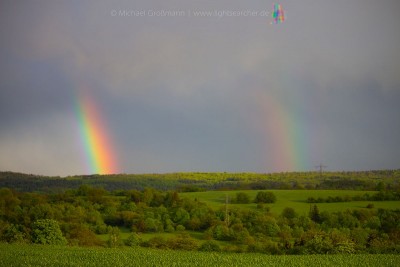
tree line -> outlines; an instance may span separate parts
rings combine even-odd
[[[374,194],[366,193],[362,195],[351,196],[345,195],[347,196],[337,196],[334,197],[332,196],[314,198],[316,197],[308,197],[307,200],[308,203],[331,203],[340,202],[361,201],[396,201],[400,200],[400,192],[392,191],[385,191],[383,190]]]
[[[15,189],[24,192],[35,192],[56,193],[65,191],[67,189],[76,189],[83,185],[89,185],[93,187],[102,187],[108,191],[134,189],[142,191],[148,187],[164,191],[193,192],[211,190],[255,190],[278,189],[338,189],[361,190],[375,190],[380,191],[384,186],[384,189],[395,190],[399,189],[400,170],[385,170],[383,171],[349,172],[325,172],[321,174],[317,172],[258,173],[178,173],[156,174],[124,174],[102,175],[91,175],[60,177],[53,177],[19,173],[9,172],[0,172],[0,187],[6,187]]]

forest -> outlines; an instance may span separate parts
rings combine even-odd
[[[309,202],[310,207],[307,213],[286,206],[280,213],[271,212],[270,206],[278,199],[270,188],[255,189],[255,198],[245,192],[233,192],[235,196],[230,202],[213,207],[196,198],[187,197],[192,193],[181,194],[182,184],[171,178],[164,180],[155,177],[159,185],[174,184],[175,188],[170,190],[160,190],[151,187],[122,189],[118,186],[131,180],[126,177],[117,179],[114,184],[108,182],[110,177],[106,177],[103,187],[98,185],[102,176],[76,178],[57,178],[62,181],[75,181],[74,186],[65,187],[51,186],[44,188],[42,181],[56,178],[38,177],[23,175],[21,180],[8,181],[8,186],[14,183],[15,187],[4,187],[5,177],[11,173],[2,173],[2,187],[0,191],[0,241],[8,243],[14,243],[109,247],[136,246],[164,249],[198,251],[255,252],[267,254],[319,254],[392,253],[396,254],[400,252],[400,208],[389,209],[374,208],[373,201],[385,201],[381,197],[390,197],[397,201],[400,194],[397,177],[398,171],[375,172],[363,173],[365,178],[356,178],[357,183],[362,182],[360,190],[373,189],[375,193],[368,195],[371,205],[357,209],[348,209],[332,212],[320,210],[318,204],[335,198],[326,198],[313,201],[305,197],[304,202]],[[353,173],[347,174],[343,173],[325,174],[321,177],[316,173],[309,178],[300,175],[296,188],[303,191],[307,196],[307,183],[316,188],[329,184],[331,188],[337,190],[335,180],[348,180],[348,185],[352,184],[350,177],[358,177]],[[208,176],[211,181],[220,175],[221,190],[234,190],[238,184],[250,186],[258,179],[256,174],[239,174],[240,179],[229,174],[216,174]],[[291,182],[297,175],[285,173],[275,175],[285,177],[280,182],[273,174],[268,181],[294,186]],[[196,178],[192,181],[205,181],[206,174],[184,174],[186,184],[191,185],[189,177]],[[21,190],[23,179],[30,179],[37,182],[37,187],[33,181],[30,190]],[[254,208],[241,207],[240,203],[254,203]],[[206,190],[207,188],[194,183],[197,189]],[[97,182],[92,184],[83,182],[92,179]],[[257,183],[267,185],[261,178]],[[211,186],[212,182],[208,181],[204,183]],[[169,176],[179,177],[178,173]],[[115,190],[104,189],[111,187]]]

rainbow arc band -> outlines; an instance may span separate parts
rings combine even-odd
[[[87,92],[80,92],[78,97],[76,110],[79,126],[80,137],[87,163],[87,169],[93,174],[108,174],[117,173],[117,169],[116,159],[112,144],[105,125],[105,122],[101,116],[98,108],[93,98]]]
[[[282,101],[277,97],[265,91],[260,90],[255,95],[257,105],[260,109],[260,114],[263,118],[261,122],[258,126],[263,136],[265,136],[265,157],[271,172],[292,171],[299,171],[308,169],[308,157],[306,148],[308,148],[307,128],[305,130],[306,120],[289,107],[284,105]]]

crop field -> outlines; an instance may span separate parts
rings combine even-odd
[[[94,266],[111,266],[115,267],[122,266],[222,266],[322,266],[400,266],[400,255],[366,255],[362,254],[354,255],[308,255],[294,256],[284,255],[274,256],[259,254],[253,254],[249,253],[245,254],[221,253],[169,251],[140,248],[129,248],[117,249],[95,248],[63,247],[58,247],[38,245],[16,245],[0,244],[0,266]]]
[[[276,203],[266,204],[270,209],[271,212],[278,214],[286,207],[292,207],[300,214],[307,214],[311,205],[305,201],[308,197],[312,197],[316,198],[321,197],[351,196],[364,195],[365,193],[372,194],[377,193],[373,191],[337,190],[264,190],[267,191],[272,192],[276,195],[277,199]],[[244,190],[240,191],[211,191],[187,193],[180,193],[181,197],[186,197],[207,203],[212,208],[217,209],[225,205],[226,195],[230,199],[234,199],[238,192],[244,192],[253,200],[258,192],[262,190]],[[349,202],[323,203],[317,203],[320,210],[332,212],[337,211],[342,211],[348,209],[354,209],[365,208],[369,203],[373,203],[375,208],[394,209],[400,208],[400,201],[351,201]],[[257,204],[253,203],[245,204],[231,204],[230,202],[231,207],[247,208],[252,209],[256,209]]]

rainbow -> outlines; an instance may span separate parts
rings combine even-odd
[[[94,100],[85,90],[81,90],[78,95],[77,99],[76,112],[79,124],[79,133],[83,150],[87,163],[87,172],[99,174],[109,174],[116,173],[118,170],[116,162],[116,157],[108,133],[107,134],[105,123]]]
[[[307,140],[304,129],[304,126],[301,122],[302,120],[297,113],[286,106],[277,98],[264,92],[264,93],[257,93],[257,100],[260,110],[262,118],[261,129],[263,136],[265,136],[266,163],[269,168],[269,171],[277,172],[286,171],[302,171],[307,170],[307,159],[305,153],[307,144]]]

